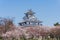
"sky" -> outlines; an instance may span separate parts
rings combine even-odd
[[[60,0],[0,0],[0,17],[2,17],[6,18],[4,17],[9,18],[14,18],[14,22],[17,26],[19,22],[22,21],[23,16],[24,18],[24,13],[25,13],[30,9],[31,9],[36,13],[35,16],[40,20],[44,22],[42,24],[46,26],[53,26],[54,23],[59,22],[60,24]]]

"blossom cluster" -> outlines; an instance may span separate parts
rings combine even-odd
[[[41,27],[38,26],[34,27],[17,27],[13,30],[5,32],[7,33],[2,34],[2,37],[19,37],[26,36],[24,37],[29,38],[33,36],[38,37],[42,35],[44,36],[48,33],[48,29],[45,28],[47,27]]]

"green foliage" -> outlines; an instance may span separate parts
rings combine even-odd
[[[0,40],[2,40],[2,37],[0,37]]]
[[[24,36],[19,39],[21,40],[26,40],[26,38]]]
[[[56,26],[60,25],[59,22],[57,22],[53,25]]]

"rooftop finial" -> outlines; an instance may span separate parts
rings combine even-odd
[[[29,12],[33,11],[31,10],[33,9],[29,9]]]
[[[36,13],[31,10],[33,9],[29,9],[28,12],[27,12],[24,14],[31,15],[35,14]]]

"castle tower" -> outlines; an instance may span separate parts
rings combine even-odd
[[[35,26],[33,25],[37,26],[35,25],[41,25],[42,21],[40,21],[36,18],[34,14],[36,13],[31,10],[27,11],[29,12],[23,13],[26,15],[23,17],[23,21],[18,24],[21,26]]]

